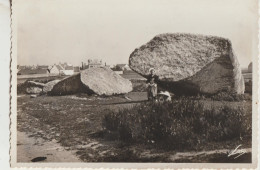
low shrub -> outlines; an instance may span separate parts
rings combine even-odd
[[[235,94],[237,93],[228,92],[222,91],[224,92],[220,92],[214,95],[210,96],[211,99],[219,101],[239,101],[248,100],[252,100],[250,95],[248,94]]]
[[[231,92],[226,91],[222,91],[215,94],[200,94],[192,96],[174,96],[175,99],[188,98],[186,99],[195,100],[206,100],[223,101],[238,102],[248,100],[252,100],[252,95],[248,94],[249,93],[242,94],[238,94]]]
[[[246,114],[243,108],[239,107],[235,108],[226,106],[217,106],[206,108],[204,106],[200,101],[181,98],[179,100],[168,103],[146,103],[133,106],[131,109],[125,109],[118,112],[110,111],[103,117],[103,127],[108,133],[117,132],[112,134],[118,134],[118,139],[125,142],[132,143],[130,142],[152,143],[165,148],[189,148],[207,141],[222,141],[241,137],[242,136],[251,136],[251,117]]]

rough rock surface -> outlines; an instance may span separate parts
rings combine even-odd
[[[54,85],[50,93],[50,94],[55,95],[62,95],[80,93],[95,94],[102,95],[106,95],[123,94],[132,91],[132,84],[129,80],[125,79],[108,68],[102,68],[104,67],[100,68],[90,68],[85,70],[78,74],[64,79]]]
[[[80,79],[80,74],[76,74],[78,75],[74,75],[59,81],[59,82],[54,85],[52,89],[49,93],[51,95],[65,95],[78,93],[83,92],[90,93],[90,92],[82,83]]]
[[[148,70],[152,67],[155,68],[156,73],[159,77],[159,85],[168,90],[176,94],[196,94],[200,93],[209,94],[213,94],[222,91],[228,90],[239,94],[244,93],[244,81],[238,61],[233,51],[231,43],[228,39],[212,36],[208,36],[176,33],[174,34],[164,34],[158,35],[146,44],[137,49],[134,50],[130,56],[129,60],[129,64],[132,69],[146,78],[149,74]]]
[[[45,84],[45,86],[43,88],[43,92],[46,93],[50,92],[53,88],[53,86],[59,82],[61,80],[55,80],[51,81]]]
[[[106,95],[123,94],[132,91],[132,83],[128,80],[124,78],[117,74],[109,68],[102,67],[100,68],[93,68],[87,69],[80,73],[82,83],[90,89],[95,93],[99,95]]]

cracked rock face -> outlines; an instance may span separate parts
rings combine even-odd
[[[53,86],[57,84],[60,80],[55,80],[51,81],[45,84],[45,86],[43,88],[43,92],[45,93],[49,93],[53,88]]]
[[[115,73],[115,72],[108,68],[102,67],[98,68],[91,68],[87,69],[80,73],[80,78],[82,83],[90,89],[96,94],[101,95],[106,95],[123,94],[127,93],[131,91],[132,91],[132,83],[128,80]]]
[[[194,95],[199,93],[206,94],[214,94],[223,91],[230,91],[239,94],[244,93],[244,81],[238,61],[233,51],[231,43],[228,39],[218,37],[188,34],[183,34],[178,33],[174,34],[159,34],[146,44],[137,49],[132,52],[129,58],[129,64],[132,69],[146,78],[149,73],[149,68],[154,68],[159,78],[159,85],[164,88],[176,94],[183,94]]]
[[[96,94],[101,95],[107,95],[124,94],[129,92],[132,91],[132,84],[129,80],[125,79],[119,75],[118,76],[115,72],[108,68],[102,68],[90,68],[83,71],[80,74],[74,75],[60,81],[56,84],[53,87],[50,94],[55,95],[62,95],[80,93]]]
[[[53,86],[51,90],[48,94],[53,95],[66,95],[80,93],[89,93],[88,89],[84,86],[80,80],[80,74],[76,74],[78,75],[73,75],[69,77],[65,78],[61,80]]]

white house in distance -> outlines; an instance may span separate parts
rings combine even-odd
[[[61,70],[64,69],[59,65],[54,64],[53,66],[52,66],[48,69],[49,73],[49,74],[54,75],[60,75],[61,74]]]
[[[89,69],[90,68],[94,68],[105,67],[110,68],[110,66],[106,64],[106,61],[103,65],[102,60],[96,59],[88,59],[88,63],[87,64],[83,62],[82,63],[81,70]]]
[[[116,67],[121,68],[119,69],[123,71],[127,70],[131,70],[129,66],[127,65],[129,64],[117,64]]]
[[[102,67],[102,60],[94,59],[95,60],[89,59],[88,62],[88,68],[95,68]]]
[[[54,64],[53,66],[49,67],[48,72],[49,70],[49,74],[54,75],[73,75],[74,73],[74,67],[70,64],[65,63],[63,64],[59,63],[61,64]]]
[[[112,69],[114,72],[120,75],[122,75],[124,71],[131,71],[130,67],[126,64],[116,64]]]
[[[67,67],[66,65],[62,71],[61,69],[61,75],[73,75],[74,73],[74,67],[71,65],[67,65]]]

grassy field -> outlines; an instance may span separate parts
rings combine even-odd
[[[146,102],[146,92],[131,92],[125,96],[121,95],[111,97],[89,96],[83,94],[63,96],[40,96],[36,98],[31,98],[27,95],[18,96],[17,102],[18,106],[17,118],[18,126],[18,131],[25,132],[30,132],[31,137],[35,138],[39,137],[49,141],[54,140],[67,149],[76,151],[77,155],[82,161],[89,162],[97,162],[101,161],[106,162],[213,162],[222,161],[226,162],[231,161],[246,162],[250,161],[248,157],[242,160],[238,159],[234,160],[229,160],[230,158],[222,160],[223,154],[226,158],[226,150],[234,149],[237,145],[242,144],[244,148],[251,148],[251,141],[248,139],[241,139],[237,138],[223,141],[211,141],[195,147],[188,148],[181,150],[176,149],[166,150],[162,148],[155,147],[155,144],[133,143],[123,142],[117,139],[117,135],[112,133],[107,134],[102,123],[105,115],[110,112],[119,112],[120,110],[129,109]],[[245,108],[246,113],[251,119],[251,108],[252,104],[250,100],[245,101],[233,102],[226,101],[224,102],[205,99],[201,101],[208,107],[223,107],[223,104],[233,108],[240,107]],[[222,150],[224,151],[214,156],[215,152],[209,156],[205,156],[212,150]],[[200,151],[202,155],[197,155],[192,152],[196,153]],[[185,156],[188,153],[193,156]],[[184,156],[180,156],[182,153]]]

